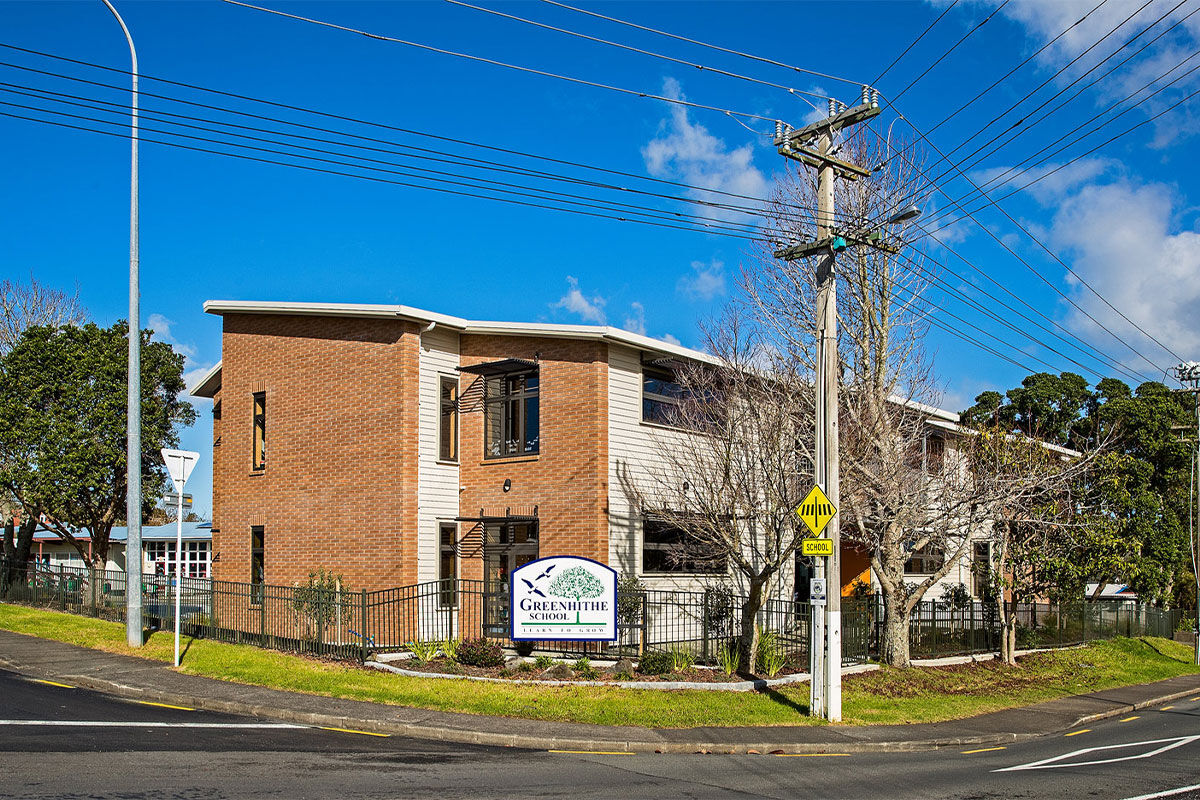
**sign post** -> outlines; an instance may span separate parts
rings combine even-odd
[[[175,605],[174,666],[180,666],[180,628],[182,569],[182,527],[184,487],[188,478],[199,458],[198,452],[164,448],[160,451],[176,490],[175,495],[177,507],[177,533],[175,557]]]
[[[840,710],[840,620],[835,618],[827,631],[826,616],[830,611],[827,591],[839,592],[835,599],[840,600],[840,586],[835,574],[832,588],[827,589],[826,558],[836,559],[836,545],[832,538],[811,538],[801,541],[801,555],[819,557],[816,570],[817,576],[810,581],[811,630],[810,639],[810,707],[815,715],[827,716],[829,709],[836,705]],[[837,513],[837,509],[819,486],[814,486],[795,511],[815,537],[820,537]]]

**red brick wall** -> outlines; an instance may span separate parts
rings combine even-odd
[[[220,443],[214,450],[214,551],[221,555],[213,570],[219,580],[248,581],[250,577],[250,527],[262,524],[265,535],[265,582],[286,585],[305,580],[310,569],[325,568],[342,574],[353,589],[392,587],[416,582],[418,330],[416,324],[399,320],[267,315],[228,315],[224,316]],[[267,393],[267,467],[259,473],[251,469],[252,393]]]
[[[476,515],[482,506],[488,513],[501,512],[507,507],[539,506],[539,556],[580,555],[608,563],[607,345],[603,343],[562,339],[480,335],[463,335],[459,346],[463,367],[510,357],[539,360],[540,398],[540,438],[538,455],[484,460],[484,429],[481,379],[464,373],[462,388],[460,482],[465,488],[459,496],[462,515]],[[481,559],[465,558],[462,562],[462,578],[481,578]],[[507,494],[501,489],[506,478],[513,482]]]

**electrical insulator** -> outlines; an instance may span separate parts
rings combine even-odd
[[[784,126],[782,122],[776,119],[775,124],[775,136],[776,140],[782,139]]]
[[[867,85],[863,85],[862,88],[861,98],[861,102],[864,106],[869,103],[869,98],[870,90]]]
[[[879,103],[878,104],[879,93],[877,89],[872,89],[870,95],[870,103],[872,107],[878,107]]]

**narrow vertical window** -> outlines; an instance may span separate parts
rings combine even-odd
[[[456,378],[441,377],[440,385],[439,459],[445,461],[458,461],[459,439],[459,415],[458,400],[459,384]]]
[[[251,560],[250,567],[251,603],[261,604],[263,599],[263,591],[265,575],[264,558],[264,527],[255,525],[251,529]]]
[[[253,393],[253,469],[260,470],[265,468],[266,450],[266,397],[265,392]]]
[[[539,414],[539,375],[537,371],[490,376],[485,383],[485,458],[526,455],[539,452],[540,435]]]
[[[928,436],[925,442],[925,467],[928,474],[933,475],[941,474],[943,470],[945,458],[945,440],[940,436]]]
[[[439,525],[439,603],[441,607],[454,607],[457,603],[456,591],[457,563],[457,556],[455,544],[457,525],[444,523]]]

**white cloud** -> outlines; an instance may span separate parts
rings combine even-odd
[[[630,315],[626,317],[623,327],[626,330],[643,335],[646,335],[646,329],[645,310],[643,304],[635,301],[631,303],[631,310]]]
[[[691,272],[679,278],[677,285],[677,292],[694,301],[708,301],[718,296],[723,296],[726,292],[726,285],[723,262],[714,260],[707,265],[699,261],[692,261],[691,266]]]
[[[1173,231],[1174,197],[1168,186],[1159,183],[1139,184],[1124,180],[1078,188],[1061,198],[1051,226],[1053,243],[1075,254],[1074,270],[1139,326],[1185,357],[1191,357],[1200,338],[1200,233],[1189,230]],[[1082,286],[1076,288],[1075,301],[1157,363],[1170,358]],[[1118,355],[1118,345],[1079,312],[1072,312],[1068,322],[1109,352]],[[1128,362],[1144,372],[1148,366],[1140,360]]]
[[[753,164],[754,144],[731,148],[723,139],[712,134],[702,125],[691,121],[686,106],[673,105],[670,118],[661,123],[658,137],[647,144],[642,151],[647,170],[655,177],[681,181],[694,186],[740,194],[756,198],[766,198],[768,194],[768,180]],[[664,82],[664,96],[683,99],[680,83],[668,77]],[[746,216],[740,213],[716,209],[703,209],[699,213],[718,218],[728,219]],[[688,190],[689,195],[698,199],[722,201],[721,197],[699,190]],[[723,198],[740,205],[753,205],[750,201]]]
[[[151,313],[146,326],[153,331],[153,338],[171,345],[175,352],[183,354],[187,360],[193,359],[197,353],[194,346],[180,342],[173,337],[171,330],[173,321],[158,313]]]
[[[671,334],[667,333],[657,338],[659,338],[663,341],[674,345],[681,346],[682,344],[681,340]]]
[[[1006,194],[1014,188],[1036,181],[1028,190],[1030,194],[1044,204],[1061,196],[1073,188],[1092,181],[1119,168],[1119,162],[1108,158],[1087,158],[1073,162],[1045,163],[1021,172],[1017,170],[1009,171],[1012,167],[1004,166],[973,171],[970,176],[974,182],[994,196]],[[997,186],[987,184],[994,179],[999,183],[1005,181],[1010,183]]]
[[[568,292],[556,302],[551,304],[550,308],[558,308],[581,317],[585,321],[603,325],[607,319],[604,310],[606,300],[602,296],[586,297],[580,289],[577,279],[572,276],[566,276],[569,287]]]

